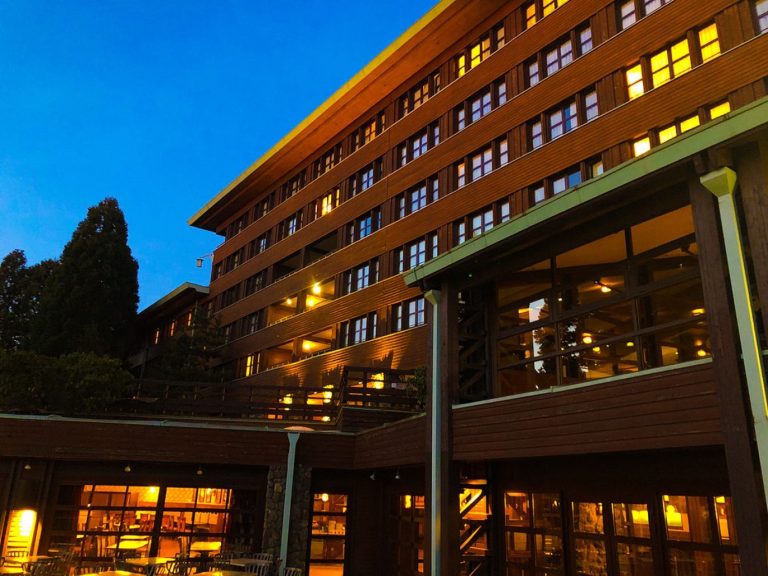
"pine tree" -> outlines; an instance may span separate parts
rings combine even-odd
[[[42,354],[59,355],[75,352],[89,352],[121,358],[125,358],[138,302],[138,266],[127,243],[127,224],[115,198],[107,198],[89,209],[86,218],[80,223],[63,251],[59,265],[41,299],[39,312],[35,325],[34,349]]]

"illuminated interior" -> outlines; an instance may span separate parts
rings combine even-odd
[[[37,511],[30,509],[15,509],[10,511],[7,532],[3,549],[3,555],[10,555],[29,554],[32,548],[35,536],[37,523]]]
[[[346,540],[347,494],[314,493],[311,520],[311,536],[310,549],[309,576],[342,576],[344,571],[345,548]]]

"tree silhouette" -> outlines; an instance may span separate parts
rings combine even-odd
[[[36,321],[33,348],[42,354],[59,355],[75,352],[89,352],[121,358],[126,356],[138,302],[138,266],[127,243],[127,224],[115,198],[107,198],[89,209],[86,218],[80,223],[63,251],[60,262],[42,296]]]

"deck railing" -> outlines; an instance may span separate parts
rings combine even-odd
[[[243,382],[194,382],[142,379],[136,381],[131,397],[118,401],[110,412],[124,415],[159,416],[186,418],[215,418],[287,421],[335,424],[343,407],[353,407],[414,412],[419,409],[411,389],[411,373],[407,371],[344,367],[338,385],[312,386],[294,386],[254,385]]]

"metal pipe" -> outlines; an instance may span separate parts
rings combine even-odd
[[[431,401],[431,479],[430,551],[431,571],[432,575],[437,576],[441,573],[441,553],[440,542],[441,538],[440,505],[442,497],[440,476],[441,470],[441,406],[440,341],[441,337],[440,326],[440,312],[439,307],[441,294],[439,290],[430,290],[425,293],[425,299],[433,305],[432,330],[432,378]]]
[[[296,447],[300,434],[297,432],[288,432],[289,448],[286,473],[286,482],[284,494],[284,502],[280,552],[280,559],[279,574],[283,574],[286,567],[288,548],[290,524],[290,517],[295,468]]]

